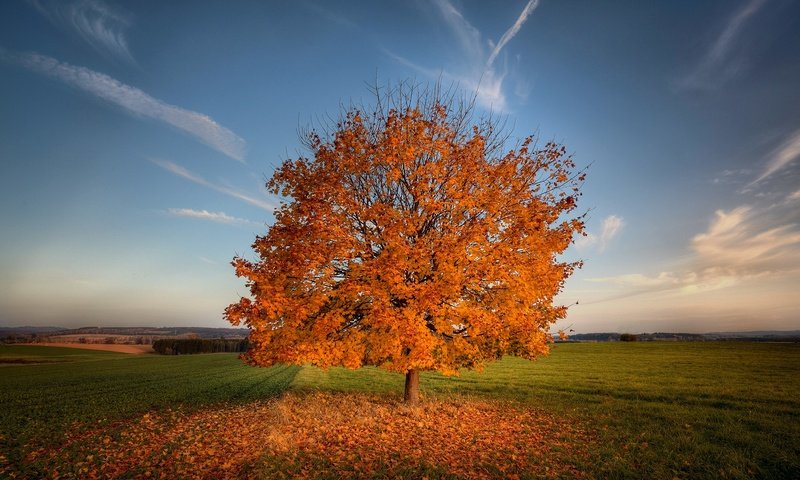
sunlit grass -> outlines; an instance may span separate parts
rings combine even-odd
[[[559,344],[550,356],[533,362],[511,357],[489,365],[483,373],[465,372],[458,378],[429,373],[421,377],[424,402],[499,401],[554,414],[596,437],[588,456],[568,457],[591,478],[799,478],[800,466],[800,344],[713,343],[662,343]],[[0,453],[33,479],[40,475],[37,465],[23,460],[31,445],[56,445],[67,431],[130,428],[131,422],[145,413],[177,409],[183,412],[204,411],[213,418],[215,409],[278,396],[289,388],[295,403],[329,392],[354,394],[364,402],[400,401],[404,376],[369,367],[357,370],[284,367],[265,369],[247,367],[231,354],[181,356],[133,355],[43,347],[3,347],[0,357],[60,362],[0,367]],[[317,458],[320,478],[335,478],[338,463],[323,463],[324,456]],[[406,472],[446,478],[445,471],[430,465]],[[264,476],[281,466],[263,462]],[[285,468],[304,468],[293,459]],[[575,438],[575,446],[585,445],[585,439]]]
[[[550,356],[533,362],[510,357],[488,366],[483,373],[466,372],[457,378],[428,373],[422,376],[421,389],[424,395],[436,396],[454,393],[514,400],[579,418],[592,424],[603,437],[596,458],[586,468],[601,477],[662,478],[792,478],[800,472],[800,344],[642,342],[629,343],[559,344]],[[372,368],[357,370],[304,368],[293,382],[295,388],[343,391],[370,391],[399,392],[403,377]]]
[[[1,367],[0,374],[0,451],[12,463],[21,464],[27,444],[56,445],[67,430],[104,425],[155,409],[179,406],[191,408],[223,402],[243,403],[277,395],[288,387],[299,367],[285,366],[263,369],[243,365],[234,354],[219,354],[184,356],[130,355],[105,352],[61,348],[16,346],[14,351],[6,350],[6,355],[41,359],[81,359],[62,363]],[[52,357],[48,357],[48,349],[52,349]],[[38,478],[34,472],[30,478]]]
[[[29,365],[29,364],[52,363],[85,361],[90,360],[105,360],[117,357],[124,357],[125,354],[103,351],[96,351],[81,349],[63,347],[7,345],[0,344],[0,366]]]

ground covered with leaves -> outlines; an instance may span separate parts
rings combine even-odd
[[[510,402],[468,398],[428,399],[415,406],[404,405],[398,397],[382,395],[292,392],[271,400],[193,410],[166,409],[93,430],[77,424],[61,446],[33,448],[25,461],[39,463],[51,478],[418,478],[575,478],[585,476],[576,465],[585,463],[596,437],[577,423]]]
[[[424,403],[412,410],[400,403],[404,376],[375,368],[347,369],[279,366],[265,369],[246,366],[232,354],[157,356],[30,346],[0,346],[0,384],[0,478],[149,478],[192,478],[369,477],[377,478],[540,477],[642,479],[799,479],[800,467],[800,344],[717,342],[610,342],[558,344],[548,357],[532,362],[510,356],[488,365],[483,372],[463,372],[458,378],[426,373],[420,377]]]

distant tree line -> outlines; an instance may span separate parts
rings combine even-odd
[[[153,342],[153,348],[156,353],[167,355],[174,355],[231,352],[246,352],[248,345],[247,339],[160,339]]]

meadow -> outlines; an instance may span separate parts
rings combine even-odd
[[[489,365],[483,372],[465,372],[457,378],[430,373],[422,375],[423,402],[414,408],[401,404],[403,377],[374,368],[355,370],[278,366],[267,369],[244,366],[233,353],[181,356],[133,355],[52,347],[0,346],[0,478],[152,478],[288,478],[292,477],[455,478],[800,478],[800,344],[643,342],[558,344],[549,356],[533,362],[511,357]]]

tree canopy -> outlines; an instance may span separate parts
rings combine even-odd
[[[304,138],[311,155],[285,161],[268,182],[269,191],[285,198],[265,236],[258,236],[252,246],[258,259],[234,258],[235,274],[246,279],[251,294],[225,309],[225,317],[235,325],[246,324],[251,330],[246,360],[255,366],[287,363],[356,368],[368,364],[407,374],[406,399],[414,400],[419,370],[435,370],[452,375],[462,368],[477,368],[508,353],[530,359],[548,353],[551,324],[565,317],[568,309],[553,300],[579,262],[563,262],[558,257],[583,230],[583,216],[574,214],[584,176],[562,146],[550,141],[541,146],[530,136],[508,149],[508,138],[492,117],[475,119],[472,105],[438,90],[423,92],[401,87],[384,93],[376,89],[376,104],[370,108],[347,107],[329,132],[309,131]]]

